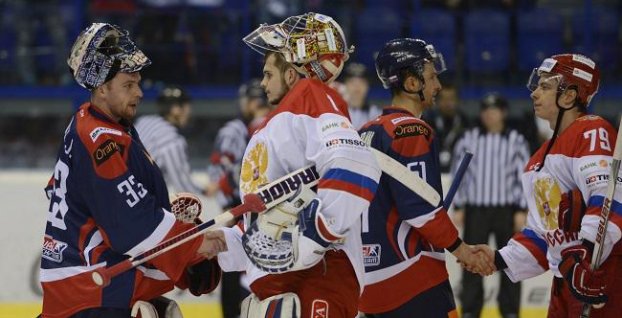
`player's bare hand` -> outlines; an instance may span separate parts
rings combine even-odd
[[[492,256],[481,246],[475,247],[464,243],[452,253],[459,259],[457,261],[467,270],[480,275],[485,276],[493,274],[496,270],[494,263],[494,250]]]
[[[221,252],[227,251],[227,246],[223,230],[215,230],[213,231],[207,231],[203,236],[203,241],[197,252],[199,254],[208,259],[211,259]]]

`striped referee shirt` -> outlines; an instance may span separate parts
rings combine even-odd
[[[248,128],[242,119],[237,118],[229,121],[219,130],[216,138],[214,148],[210,160],[211,164],[208,166],[207,171],[210,180],[217,181],[224,175],[230,175],[233,179],[233,191],[232,196],[226,195],[221,191],[215,196],[221,207],[227,207],[239,200],[239,180],[241,163],[248,141]]]
[[[524,168],[530,157],[528,144],[525,138],[515,130],[506,128],[502,133],[488,133],[480,127],[476,127],[469,130],[457,141],[454,150],[451,168],[452,175],[454,175],[466,150],[473,153],[473,157],[454,199],[454,203],[457,208],[462,208],[466,205],[485,206],[490,207],[511,206],[517,209],[527,210],[526,202],[524,198],[521,179]]]
[[[179,133],[177,128],[162,117],[158,115],[147,115],[141,117],[136,121],[135,126],[146,149],[151,155],[162,172],[168,186],[172,188],[175,192],[190,192],[195,194],[199,194],[203,193],[203,189],[197,185],[191,180],[190,173],[190,167],[187,154],[187,143],[185,138]]]

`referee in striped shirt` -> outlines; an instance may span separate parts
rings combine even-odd
[[[187,145],[186,138],[179,133],[179,129],[187,125],[191,111],[190,96],[179,86],[168,86],[161,91],[157,99],[158,114],[141,116],[134,125],[137,130],[145,147],[162,171],[168,187],[172,188],[176,192],[187,192],[206,195],[205,189],[194,183],[190,177],[191,172],[187,154]]]
[[[524,226],[526,214],[526,202],[523,197],[521,178],[523,169],[530,157],[528,142],[517,130],[507,128],[506,121],[507,100],[496,93],[490,93],[482,99],[480,113],[480,125],[467,131],[456,143],[453,154],[452,173],[456,171],[465,151],[474,153],[473,159],[464,177],[462,185],[455,198],[455,218],[457,225],[464,223],[464,241],[469,244],[487,244],[491,233],[494,234],[496,242],[507,242],[515,232]],[[461,301],[463,318],[480,317],[484,299],[482,277],[463,270]],[[502,273],[498,298],[499,309],[504,318],[518,317],[520,302],[520,283],[514,284]]]

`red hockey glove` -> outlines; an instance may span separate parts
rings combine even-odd
[[[590,266],[590,261],[592,253],[592,248],[591,243],[584,241],[582,245],[573,246],[565,249],[561,252],[562,260],[558,267],[561,273],[567,282],[571,292],[575,298],[585,303],[594,304],[604,304],[609,298],[603,293],[606,287],[604,273],[602,270],[591,271]]]
[[[562,194],[559,208],[558,221],[559,228],[566,232],[579,232],[581,227],[581,222],[586,211],[586,207],[581,193],[578,189],[574,189]]]

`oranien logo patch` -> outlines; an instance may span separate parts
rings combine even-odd
[[[97,166],[101,165],[103,163],[107,160],[117,151],[122,155],[123,151],[123,145],[119,144],[112,140],[107,140],[101,145],[93,152],[93,157]]]

